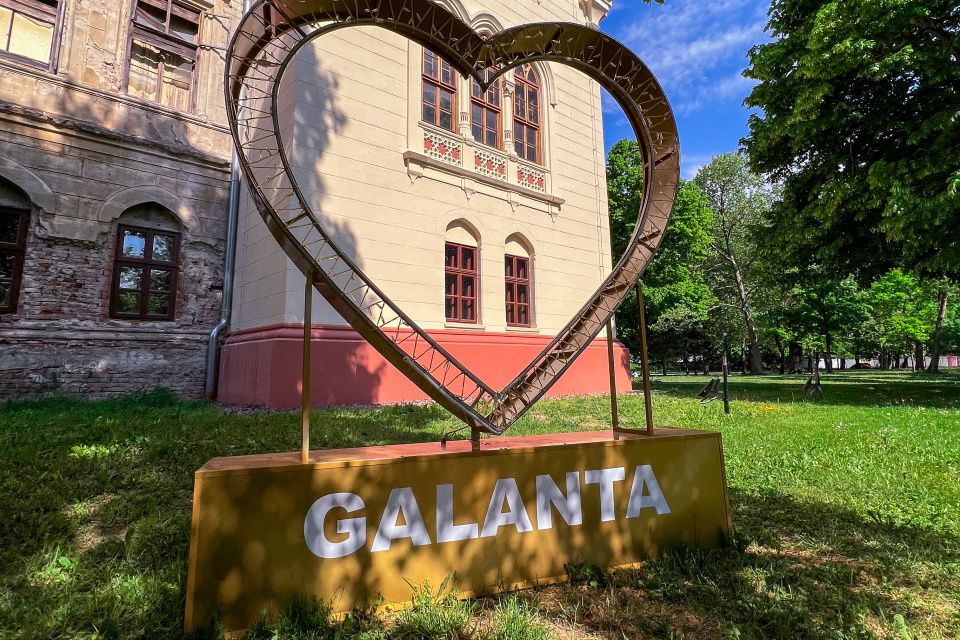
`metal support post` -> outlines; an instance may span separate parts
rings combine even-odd
[[[641,351],[640,355],[644,400],[646,425],[647,435],[654,436],[654,428],[652,410],[652,398],[649,367],[648,346],[647,341],[644,303],[641,284],[638,281],[636,290],[639,315],[639,328],[641,343]]]
[[[614,359],[613,336],[613,321],[611,317],[607,324],[607,347],[609,368],[610,384],[611,405],[612,427],[615,439],[618,439],[619,419],[616,384],[616,372]]]
[[[728,371],[729,367],[728,344],[728,335],[726,331],[722,333],[723,337],[722,371],[723,375],[723,392],[724,412],[726,415],[730,415],[730,410],[728,390]]]
[[[301,445],[301,463],[309,463],[310,435],[310,378],[312,322],[312,297],[314,281],[313,271],[308,271],[306,277],[303,324],[304,329],[301,394],[302,398],[301,413],[302,438]]]

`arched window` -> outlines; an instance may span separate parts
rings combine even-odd
[[[445,245],[445,318],[449,322],[477,323],[478,299],[478,275],[479,249],[477,241],[473,234],[463,223],[455,222],[448,226]]]
[[[111,317],[127,319],[162,320],[172,320],[175,316],[176,298],[179,270],[180,233],[173,231],[162,208],[157,205],[141,205],[124,213],[118,226],[111,291],[110,310]],[[151,224],[155,219],[160,224]]]
[[[456,74],[452,67],[428,49],[424,49],[422,65],[422,118],[424,122],[430,123],[451,131],[455,131],[456,121]]]
[[[474,140],[482,144],[499,149],[501,148],[501,82],[499,78],[486,92],[482,91],[478,83],[471,81],[471,129]],[[492,68],[485,71],[485,79],[489,80],[495,72]]]
[[[514,142],[516,154],[521,158],[536,163],[541,163],[541,116],[540,112],[541,96],[541,87],[539,78],[532,65],[528,63],[514,70],[515,83],[514,106]]]
[[[530,253],[526,247],[515,238],[511,237],[507,240],[505,250],[505,292],[506,322],[507,326],[528,327],[532,326],[531,293],[531,284],[532,278]]]

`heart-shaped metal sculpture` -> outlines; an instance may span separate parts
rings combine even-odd
[[[243,17],[228,49],[226,87],[227,111],[240,162],[262,217],[289,258],[306,274],[316,274],[316,289],[365,339],[424,392],[470,426],[475,433],[501,434],[548,390],[601,331],[639,278],[662,238],[673,205],[679,176],[679,140],[673,113],[657,80],[637,56],[611,37],[582,25],[559,23],[521,25],[484,38],[443,7],[428,0],[259,0]],[[434,51],[466,77],[473,77],[484,90],[509,70],[528,62],[556,62],[571,66],[599,82],[620,103],[637,136],[644,162],[643,196],[636,227],[624,255],[589,300],[543,351],[500,392],[491,389],[455,359],[394,304],[335,243],[323,228],[294,179],[281,138],[276,106],[280,78],[301,47],[316,37],[343,27],[374,25],[402,35]],[[489,67],[500,70],[488,79],[484,73]]]

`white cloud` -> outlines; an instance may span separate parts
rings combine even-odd
[[[749,92],[753,82],[741,76],[740,72],[747,66],[746,54],[751,47],[767,40],[764,30],[767,5],[763,0],[672,0],[663,5],[647,6],[640,0],[618,0],[622,12],[630,11],[632,15],[617,14],[616,26],[607,24],[610,33],[636,52],[658,77],[676,110],[686,114],[706,109],[718,100],[742,100]]]

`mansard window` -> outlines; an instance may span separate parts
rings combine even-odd
[[[16,312],[22,273],[27,230],[28,213],[25,211],[0,208],[0,313],[12,313]]]
[[[499,79],[484,92],[476,81],[471,80],[471,127],[474,140],[479,143],[496,148],[501,148],[501,139],[500,135],[501,125],[501,84]],[[484,72],[488,81],[493,75],[495,70],[489,69]]]
[[[51,63],[57,20],[58,0],[0,0],[0,51],[25,59],[47,65]]]
[[[174,319],[178,274],[180,234],[168,231],[120,225],[118,231],[111,295],[110,316],[117,318],[153,320],[170,320]]]
[[[445,316],[448,321],[468,323],[477,323],[477,247],[469,246],[448,242],[445,245]]]
[[[200,12],[169,0],[135,0],[127,74],[127,92],[137,97],[156,102],[172,108],[187,111],[193,109],[193,90],[197,56]]]
[[[429,50],[424,49],[423,54],[422,85],[422,120],[448,130],[455,131],[456,123],[456,73],[451,66]]]
[[[505,255],[505,284],[506,322],[508,326],[531,327],[530,299],[530,267],[528,258],[519,256]]]
[[[514,97],[514,143],[516,154],[521,158],[534,163],[541,164],[541,116],[540,112],[541,96],[541,90],[539,77],[531,64],[525,64],[515,70],[514,75],[516,87]]]

